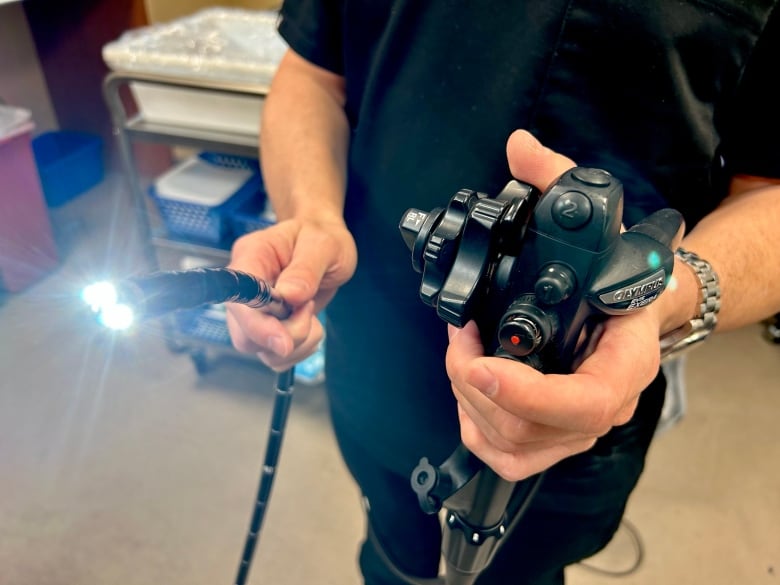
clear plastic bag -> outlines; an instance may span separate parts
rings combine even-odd
[[[276,31],[277,10],[249,10],[237,8],[207,8],[187,17],[168,22],[129,30],[118,39],[102,47],[103,59],[112,70],[160,75],[190,80],[205,80],[219,82],[233,82],[265,85],[269,84],[287,47]]]

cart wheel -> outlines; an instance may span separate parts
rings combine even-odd
[[[209,359],[207,353],[205,349],[199,349],[190,352],[190,357],[192,361],[197,373],[200,375],[207,373],[210,368],[210,364]]]

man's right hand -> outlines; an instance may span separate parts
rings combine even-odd
[[[353,238],[342,221],[315,222],[289,219],[265,229],[242,236],[234,243],[229,267],[254,275],[274,284],[274,289],[294,310],[288,319],[281,321],[259,310],[236,304],[227,304],[227,322],[233,344],[242,353],[255,353],[267,365],[277,371],[285,370],[314,352],[322,337],[323,332],[317,314],[331,299],[339,287],[351,277],[356,267],[357,251]]]

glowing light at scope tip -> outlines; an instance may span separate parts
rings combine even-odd
[[[113,330],[126,330],[131,327],[134,321],[134,314],[132,308],[127,305],[119,303],[111,306],[105,307],[101,310],[98,316],[99,322],[106,327]]]
[[[118,300],[118,294],[115,286],[111,282],[103,281],[88,285],[83,290],[81,296],[85,303],[90,306],[93,312],[98,313],[106,307],[112,306],[116,304]]]
[[[98,323],[112,330],[125,330],[132,326],[135,319],[134,312],[129,305],[118,302],[118,294],[115,286],[109,282],[104,281],[89,285],[83,289],[81,297],[84,301],[97,316]]]

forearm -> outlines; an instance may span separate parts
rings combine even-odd
[[[722,331],[733,329],[758,321],[780,310],[780,259],[780,186],[775,185],[746,190],[730,196],[719,208],[702,220],[684,241],[683,246],[695,251],[710,262],[718,275],[721,289],[721,306],[717,330]]]
[[[320,222],[341,221],[346,183],[346,154],[349,137],[349,129],[344,110],[344,94],[343,79],[310,64],[294,53],[288,52],[279,67],[263,110],[260,146],[263,176],[270,199],[277,217],[282,220],[296,218]]]
[[[756,322],[780,310],[780,262],[778,258],[780,245],[780,186],[753,178],[745,181],[735,180],[731,195],[714,211],[704,218],[684,239],[681,245],[710,262],[718,276],[721,292],[721,307],[718,317],[717,331],[726,331]],[[675,265],[675,283],[662,296],[665,315],[661,333],[674,329],[693,317],[698,306],[699,284],[692,272],[678,259]]]

